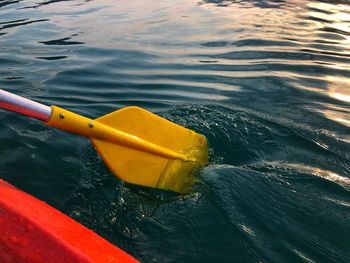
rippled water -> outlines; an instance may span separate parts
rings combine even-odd
[[[56,104],[90,117],[96,117],[128,105],[140,106],[206,135],[210,143],[210,164],[198,174],[199,182],[191,194],[183,196],[123,184],[110,174],[86,139],[51,129],[36,121],[4,111],[0,115],[0,177],[53,205],[89,227],[144,262],[350,262],[350,4],[346,1],[263,0],[249,1],[140,1],[111,0],[77,1],[1,0],[0,5],[0,88],[48,104]]]

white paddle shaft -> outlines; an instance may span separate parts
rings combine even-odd
[[[48,122],[51,116],[51,107],[30,100],[13,94],[0,89],[0,108],[3,108],[12,111],[20,113],[27,116],[41,120],[45,122]]]

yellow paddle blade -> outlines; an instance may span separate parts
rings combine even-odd
[[[187,192],[190,188],[194,181],[192,174],[194,170],[208,161],[208,157],[207,142],[205,137],[140,108],[136,107],[127,107],[97,119],[95,121],[142,139],[148,142],[162,147],[185,156],[187,161],[174,158],[171,158],[126,146],[120,145],[99,139],[91,138],[92,142],[110,170],[118,177],[127,182],[135,184],[169,190],[182,193]]]
[[[205,137],[140,108],[136,107],[127,107],[94,120],[90,119],[52,105],[52,115],[48,125],[85,136],[89,137],[102,158],[111,171],[118,177],[126,182],[139,185],[175,191],[181,193],[187,193],[194,181],[192,174],[195,169],[207,163],[208,159],[208,152],[207,141]]]

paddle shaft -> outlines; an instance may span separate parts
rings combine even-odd
[[[0,89],[0,108],[4,108],[13,111],[44,121],[49,125],[67,131],[87,137],[100,139],[109,141],[113,143],[117,143],[132,148],[173,159],[187,160],[190,161],[187,157],[181,154],[141,139],[137,137],[120,131],[116,129],[112,129],[105,125],[96,123],[96,127],[92,120],[69,111],[62,109],[56,106],[52,106],[50,107],[13,94]],[[56,108],[59,112],[56,115]]]
[[[51,107],[30,100],[13,94],[0,89],[0,108],[8,109],[8,110],[17,112],[27,116],[47,122],[50,120],[51,114]]]

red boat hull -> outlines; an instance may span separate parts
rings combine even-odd
[[[139,262],[134,258],[85,227],[47,204],[25,193],[0,179],[0,262],[4,263],[23,262],[29,263],[54,262],[78,262],[85,263],[99,262],[103,263],[114,262]]]

